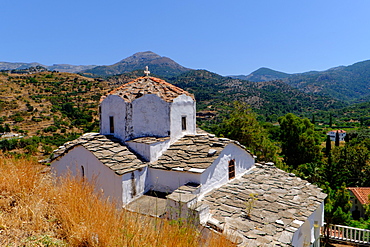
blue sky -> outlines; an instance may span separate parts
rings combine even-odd
[[[184,66],[195,69],[205,69],[223,75],[248,74],[262,66],[288,73],[322,70],[341,65],[348,65],[361,61],[370,59],[370,0],[364,0],[309,0],[232,0],[228,1],[212,0],[159,0],[153,1],[103,0],[53,0],[2,0],[0,11],[0,61],[13,62],[37,62],[47,65],[55,63],[109,65],[117,62],[139,51],[152,51],[160,55],[169,57]]]

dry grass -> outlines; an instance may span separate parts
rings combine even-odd
[[[119,210],[110,202],[102,199],[100,195],[93,193],[93,186],[85,181],[70,177],[62,178],[56,185],[45,166],[41,166],[31,159],[15,159],[11,157],[0,156],[0,246],[180,246],[234,246],[223,236],[212,234],[207,239],[203,239],[201,232],[193,227],[158,219],[148,217]]]

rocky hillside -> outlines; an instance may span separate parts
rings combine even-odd
[[[159,55],[150,51],[145,52],[139,52],[112,65],[103,66],[99,66],[94,68],[83,71],[83,73],[96,75],[103,76],[107,76],[120,74],[137,70],[144,70],[145,66],[149,66],[149,70],[153,73],[165,77],[174,76],[190,70],[180,65],[171,59],[166,57],[159,56]]]
[[[59,72],[42,72],[29,75],[9,74],[0,74],[0,114],[1,122],[8,125],[12,129],[34,135],[42,133],[61,133],[82,132],[84,129],[89,130],[95,128],[94,121],[97,117],[98,102],[101,95],[105,94],[108,90],[107,86],[104,82],[74,74]]]

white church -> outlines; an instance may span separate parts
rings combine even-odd
[[[272,163],[262,164],[255,163],[255,157],[238,142],[225,138],[219,138],[196,128],[196,102],[193,95],[163,80],[149,76],[149,71],[145,70],[146,76],[138,78],[114,90],[100,100],[100,133],[87,133],[75,140],[65,144],[54,151],[51,164],[56,176],[62,176],[68,172],[95,181],[98,190],[103,192],[105,196],[117,201],[119,205],[129,210],[164,218],[185,218],[190,215],[196,218],[197,223],[209,228],[232,235],[232,240],[243,246],[317,246],[323,219],[325,194],[317,187],[301,179],[276,168]],[[256,198],[252,210],[246,211],[246,205],[252,196]]]

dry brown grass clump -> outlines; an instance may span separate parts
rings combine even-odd
[[[55,183],[49,173],[47,167],[39,165],[34,159],[15,159],[11,157],[0,156],[0,246],[180,246],[234,246],[225,237],[214,234],[206,240],[202,238],[202,234],[193,227],[118,210],[113,203],[103,199],[101,195],[95,193],[92,185],[85,181],[71,177],[66,177]]]

